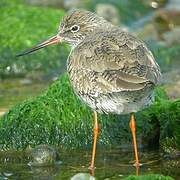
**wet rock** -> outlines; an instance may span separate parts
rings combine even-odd
[[[92,112],[85,106],[81,103],[73,93],[67,75],[64,75],[50,86],[46,93],[31,100],[26,101],[21,104],[16,106],[9,110],[9,111],[5,116],[1,117],[0,124],[0,139],[1,149],[24,149],[30,144],[31,146],[35,146],[39,144],[47,144],[47,142],[61,146],[69,149],[76,148],[81,148],[89,146],[92,144]],[[168,136],[174,136],[178,135],[178,129],[171,130],[171,124],[176,122],[180,117],[178,110],[180,104],[180,100],[176,102],[166,100],[163,91],[161,96],[161,99],[159,95],[153,107],[150,107],[142,112],[138,112],[142,114],[137,118],[138,122],[137,131],[139,133],[144,132],[142,138],[150,137],[149,134],[154,132],[154,121],[160,121],[160,132],[163,136],[162,139]],[[131,134],[129,130],[129,115],[125,116],[111,115],[100,115],[99,119],[101,126],[101,134],[98,143],[103,146],[116,145],[120,146],[125,142],[129,142],[131,138]],[[34,161],[36,162],[36,156],[39,160],[38,152],[38,148],[33,151],[35,155]],[[163,122],[161,127],[162,120]],[[177,127],[179,126],[173,125]]]
[[[47,166],[55,164],[56,160],[56,154],[57,156],[55,149],[47,145],[39,145],[37,146],[33,149],[31,153],[32,159],[32,160],[29,164],[29,165],[34,166]]]
[[[177,149],[177,142],[176,137],[165,137],[167,138],[163,138],[159,141],[161,141],[160,144],[162,151],[163,149],[163,154],[164,158],[165,158],[168,159],[166,158],[172,159],[174,157],[178,157],[180,152],[180,149]],[[170,127],[173,128],[174,131],[176,131],[179,129],[175,127],[174,127]],[[173,123],[171,122],[170,121],[171,125],[172,126],[173,126]],[[178,125],[177,123],[176,125]]]
[[[96,179],[89,174],[87,173],[77,173],[79,174],[75,174],[72,178],[71,176],[71,180],[94,180]]]
[[[32,179],[35,180],[51,180],[55,179],[52,177],[56,177],[56,176],[60,170],[60,166],[31,166]]]
[[[120,22],[120,17],[118,11],[118,9],[114,6],[110,4],[97,4],[96,7],[96,13],[101,16],[105,18],[105,19],[109,21],[113,24],[118,25]]]
[[[162,94],[160,99],[157,95],[156,98],[156,102],[150,108],[143,111],[139,114],[139,123],[143,123],[142,130],[142,142],[148,146],[146,147],[151,147],[151,148],[155,147],[155,145],[163,151],[169,153],[174,152],[178,152],[180,149],[180,128],[179,124],[180,114],[179,108],[180,110],[180,99],[173,101],[168,100],[168,96],[167,98],[163,97],[163,95],[161,91],[158,92]],[[146,144],[147,143],[149,143],[150,141],[150,145]],[[153,135],[158,134],[155,136]]]
[[[174,176],[175,177],[180,177],[180,170],[179,172],[180,166],[180,159],[176,157],[175,159],[171,159],[167,160],[168,159],[162,159],[161,168],[162,169],[161,173],[164,174],[170,174]]]

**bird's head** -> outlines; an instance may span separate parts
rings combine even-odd
[[[71,44],[71,45],[75,45],[82,41],[85,37],[93,33],[94,30],[105,28],[103,24],[108,22],[94,13],[88,11],[80,10],[75,10],[68,13],[67,14],[63,19],[63,20],[60,24],[59,30],[59,34],[58,35],[62,37],[66,43],[67,42]]]
[[[72,46],[75,46],[81,42],[85,38],[89,35],[93,33],[93,31],[100,29],[107,28],[109,27],[107,26],[111,26],[111,24],[101,17],[100,17],[94,13],[88,11],[82,10],[74,10],[70,12],[65,16],[64,17],[60,24],[57,35],[54,36],[43,42],[32,48],[17,55],[18,56],[22,56],[28,54],[37,50],[43,48],[52,44],[56,44],[60,42],[64,41],[68,43]]]

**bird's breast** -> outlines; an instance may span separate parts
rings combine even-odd
[[[83,56],[79,55],[81,54],[76,53],[75,55],[70,54],[70,55],[67,62],[67,71],[69,75],[69,78],[74,89],[78,94],[89,94],[93,93],[93,89],[92,91],[94,85],[93,82],[93,73],[88,70],[87,68],[83,67]],[[73,53],[72,51],[71,53]]]

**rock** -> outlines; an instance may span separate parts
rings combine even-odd
[[[150,23],[146,24],[143,28],[138,29],[135,33],[135,35],[144,40],[147,41],[151,40],[155,40],[155,42],[158,38],[158,35],[157,31],[155,27],[152,23]]]
[[[180,162],[179,157],[176,156],[174,159],[165,158],[163,159],[162,157],[161,164],[161,171],[162,169],[161,173],[164,174],[169,174],[173,175],[173,176],[178,178],[179,176],[180,178],[180,170],[179,172],[180,166]]]
[[[71,176],[71,180],[95,180],[95,178],[89,174],[87,173],[77,173],[79,174],[75,174],[72,178]]]
[[[105,19],[109,21],[113,24],[116,25],[120,24],[120,17],[118,11],[118,9],[114,6],[110,4],[97,4],[96,7],[96,13],[101,16],[105,18]]]
[[[31,166],[30,169],[31,167],[31,171],[30,171],[32,175],[31,178],[31,179],[36,180],[54,180],[57,175],[60,171],[60,166]]]
[[[162,43],[166,46],[168,46],[180,42],[180,21],[179,19],[180,15],[180,11],[175,10],[171,10],[163,8],[156,11],[152,14],[146,17],[144,17],[144,20],[140,19],[140,20],[134,23],[135,27],[135,34],[141,38],[147,40],[155,40]],[[141,23],[144,22],[144,24]]]
[[[154,24],[160,39],[163,39],[162,34],[168,31],[170,31],[177,26],[179,26],[180,24],[179,18],[180,14],[180,12],[178,11],[162,9],[160,10],[158,10],[155,14],[153,20],[153,24]]]
[[[46,92],[35,98],[24,102],[10,109],[8,113],[1,117],[0,124],[0,139],[1,149],[23,149],[30,145],[35,146],[39,144],[55,144],[69,149],[74,148],[90,147],[92,143],[92,111],[79,100],[72,91],[72,88],[66,74],[62,76],[50,86]],[[152,134],[153,136],[153,127],[157,127],[155,121],[160,124],[160,133],[157,128],[157,131],[162,135],[161,139],[172,136],[178,137],[178,129],[174,129],[167,134],[165,133],[168,128],[171,128],[172,123],[177,123],[176,121],[180,118],[180,114],[178,112],[178,108],[180,104],[180,100],[176,102],[169,101],[165,98],[164,91],[161,90],[153,106],[150,107],[142,112],[139,111],[140,117],[136,116],[138,125],[137,126],[138,137],[146,139]],[[129,130],[129,115],[125,116],[111,115],[99,115],[99,121],[101,125],[101,135],[99,138],[98,144],[103,146],[116,145],[120,146],[129,142],[131,138],[131,134]],[[179,139],[177,137],[178,146],[180,147]],[[155,137],[155,142],[156,140],[158,133]],[[173,127],[177,127],[175,124]],[[34,151],[38,153],[40,151]]]
[[[167,46],[170,46],[176,44],[180,44],[180,26],[174,28],[170,31],[168,31],[163,34],[162,33],[162,38],[163,38]]]
[[[166,6],[166,9],[173,10],[180,10],[180,1],[178,0],[168,0],[168,2]]]
[[[180,72],[177,68],[177,70],[173,70],[165,73],[163,75],[163,83],[166,91],[169,98],[174,99],[176,99],[180,97],[180,90],[179,92],[180,86]]]
[[[178,17],[180,16],[180,12],[178,11],[168,10],[164,9],[160,9],[155,12],[156,13],[152,15],[148,18],[148,22],[147,22],[143,25],[139,26],[142,28],[136,28],[135,33],[138,36],[142,39],[147,40],[153,40],[157,41],[165,46],[168,46],[180,43],[180,22]],[[143,28],[141,27],[144,26]]]
[[[171,99],[176,99],[180,97],[180,80],[176,82],[176,83],[168,85],[165,86],[165,89],[168,95]]]
[[[142,141],[145,146],[152,148],[159,148],[164,152],[172,153],[180,151],[180,128],[179,124],[180,114],[180,99],[174,100],[175,101],[170,101],[167,96],[166,93],[163,95],[163,91],[160,91],[160,88],[156,93],[156,98],[155,96],[156,102],[149,108],[144,110],[140,113],[138,118],[139,122],[140,123],[144,124],[141,129],[142,131]],[[165,96],[167,97],[162,97]],[[145,119],[146,121],[143,120]]]
[[[34,149],[33,148],[31,153],[32,159],[32,160],[29,164],[29,165],[34,166],[45,166],[54,165],[56,161],[56,153],[55,149],[50,146],[46,145],[40,145],[36,146]]]

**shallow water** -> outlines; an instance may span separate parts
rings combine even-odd
[[[9,79],[1,80],[0,83],[1,83],[0,88],[0,111],[3,114],[4,111],[25,100],[30,99],[42,93],[43,93],[50,83],[49,81],[47,82],[43,82],[39,81],[35,82],[30,80],[30,79],[19,78],[15,78],[13,79]]]
[[[75,151],[66,151],[58,150],[59,158],[56,163],[56,164],[52,166],[38,167],[29,166],[28,163],[30,160],[27,153],[0,153],[0,179],[24,179],[22,180],[31,179],[49,179],[66,180],[70,179],[75,180],[85,180],[90,179],[89,172],[88,168],[91,155],[90,151],[85,151],[81,150]],[[136,170],[133,165],[133,152],[126,150],[124,151],[119,149],[111,150],[106,150],[98,149],[96,160],[95,179],[114,180],[122,179],[130,175],[136,175]],[[162,158],[161,154],[157,151],[147,151],[143,152],[140,152],[140,158],[142,165],[139,172],[142,176],[144,174],[157,173],[165,175],[170,175],[176,179],[180,178],[180,172],[178,172],[180,167],[180,159],[177,158],[173,159],[166,158]]]

